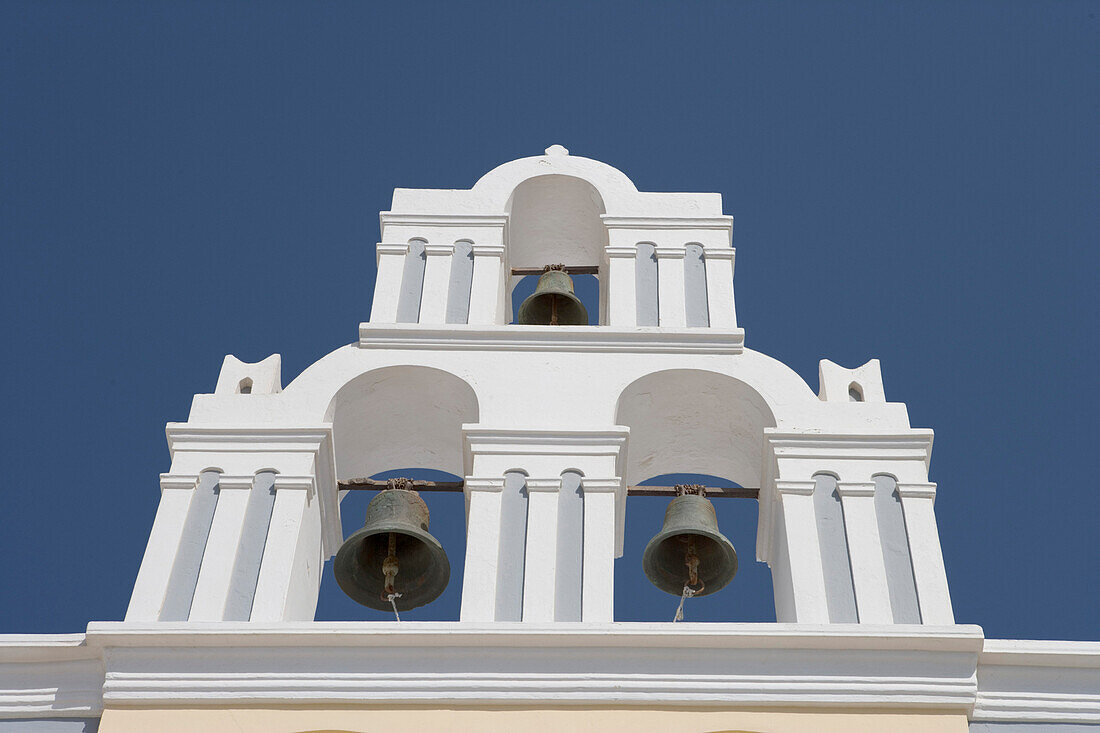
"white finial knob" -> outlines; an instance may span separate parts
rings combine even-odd
[[[564,155],[569,155],[569,151],[561,145],[556,144],[551,146],[544,151],[547,156]]]

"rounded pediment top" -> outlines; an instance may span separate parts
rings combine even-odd
[[[507,162],[489,171],[476,182],[472,189],[478,196],[492,201],[503,209],[518,186],[529,179],[553,175],[577,178],[589,183],[612,208],[611,202],[616,202],[639,194],[636,186],[625,174],[612,166],[596,160],[570,154],[568,149],[558,143],[547,148],[543,155],[528,157]]]

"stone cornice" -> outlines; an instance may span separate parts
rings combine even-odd
[[[686,251],[685,247],[666,246],[654,247],[654,255],[658,260],[665,259],[684,259],[686,256]]]
[[[741,354],[744,350],[744,331],[740,329],[682,328],[645,327],[622,329],[604,326],[562,326],[556,327],[513,325],[494,326],[462,325],[435,326],[404,324],[360,323],[359,347],[365,349],[463,351],[533,351],[629,353]]]
[[[408,243],[378,243],[376,246],[376,254],[380,257],[384,255],[394,255],[405,256],[409,251],[410,247]]]
[[[368,703],[617,704],[665,706],[673,704],[902,709],[967,713],[973,721],[1100,723],[1100,643],[984,640],[979,626],[904,626],[689,623],[578,623],[328,622],[283,624],[223,623],[219,624],[92,622],[86,634],[0,636],[0,719],[99,716],[105,701],[109,706]],[[692,670],[683,670],[684,654],[692,657]],[[445,648],[447,665],[437,661]]]
[[[508,221],[508,215],[460,214],[429,214],[397,213],[389,211],[383,211],[379,214],[382,227],[389,225],[408,226],[458,226],[481,227],[505,227]]]
[[[252,624],[225,624],[213,629],[181,624],[149,625],[91,624],[88,643],[110,649],[104,699],[111,706],[163,704],[210,705],[252,704],[291,699],[297,704],[324,703],[404,702],[526,704],[534,702],[654,705],[683,704],[831,707],[898,707],[965,713],[975,698],[974,663],[982,641],[978,627],[873,627],[859,630],[772,624],[480,624],[387,622],[294,624],[271,628]],[[693,659],[690,673],[681,665],[685,653]],[[446,649],[447,665],[437,663],[442,649]]]
[[[161,477],[162,488],[186,488],[187,482],[197,480],[192,472],[209,468],[231,476],[244,476],[249,472],[272,470],[276,473],[276,489],[304,489],[321,497],[320,509],[323,529],[323,547],[326,558],[333,556],[343,540],[340,524],[338,488],[336,483],[331,425],[283,427],[193,425],[189,423],[167,423],[166,434],[174,469]],[[296,457],[292,467],[273,465],[285,460],[288,455]],[[189,465],[190,470],[180,470],[178,463]],[[186,461],[176,460],[181,456],[188,457]]]
[[[919,483],[899,482],[896,486],[899,495],[903,500],[907,498],[919,499],[923,498],[930,499],[935,499],[937,484],[928,482]]]
[[[837,483],[836,491],[842,498],[847,497],[873,497],[874,495],[876,486],[874,482],[852,482],[842,481]]]
[[[986,640],[980,653],[977,673],[978,689],[971,717],[974,721],[1027,721],[1031,722],[1100,723],[1100,642],[1033,641],[1021,640]]]
[[[0,719],[49,717],[53,718],[96,716],[102,711],[102,691],[104,680],[103,650],[86,645],[84,634],[45,634],[41,635],[0,635]]]
[[[878,434],[838,434],[803,432],[785,432],[774,429],[765,429],[766,448],[775,458],[821,458],[851,460],[869,459],[878,460],[921,460],[928,466],[934,436],[931,430],[913,429],[904,433]]]
[[[425,255],[430,256],[450,256],[454,254],[455,248],[455,244],[427,244],[424,248]]]
[[[693,217],[661,216],[657,217],[627,217],[608,215],[603,215],[601,218],[605,226],[610,229],[655,230],[680,229],[703,229],[722,230],[732,232],[733,222],[733,216]]]
[[[197,450],[205,452],[236,452],[241,450],[265,452],[281,452],[319,449],[325,440],[331,437],[331,426],[303,427],[246,427],[193,425],[189,423],[166,423],[166,434],[170,452],[174,454],[178,450]]]

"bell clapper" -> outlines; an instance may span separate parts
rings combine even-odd
[[[400,619],[396,605],[395,600],[401,597],[401,594],[395,592],[394,583],[395,577],[399,571],[399,566],[398,559],[396,555],[396,534],[391,531],[388,535],[388,554],[384,561],[382,567],[385,580],[383,599],[389,602],[393,608],[396,620],[400,622]]]
[[[685,554],[685,565],[688,570],[688,579],[683,588],[677,610],[673,618],[673,622],[683,621],[683,608],[686,600],[703,591],[705,586],[698,578],[699,559],[696,551],[695,540],[692,536],[688,541],[688,545]]]
[[[559,325],[559,321],[557,307],[557,295],[551,295],[551,318],[550,325],[556,326]]]

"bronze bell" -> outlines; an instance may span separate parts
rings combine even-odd
[[[696,485],[677,485],[678,496],[671,501],[666,511],[662,529],[646,546],[643,557],[643,569],[649,580],[660,590],[679,596],[687,585],[695,597],[711,594],[726,586],[736,574],[738,562],[734,546],[718,529],[717,519],[714,507],[705,496],[704,487]]]
[[[428,532],[429,516],[428,508],[417,492],[401,488],[389,488],[380,492],[368,505],[364,526],[345,541],[336,555],[334,566],[335,577],[341,589],[351,598],[362,605],[378,610],[409,610],[429,603],[437,598],[447,586],[450,574],[450,565],[442,545]],[[391,486],[409,485],[405,480],[391,481]]]
[[[575,295],[572,278],[566,273],[561,265],[547,265],[539,279],[534,293],[523,302],[518,311],[517,323],[528,325],[588,325],[588,315],[585,307]]]

